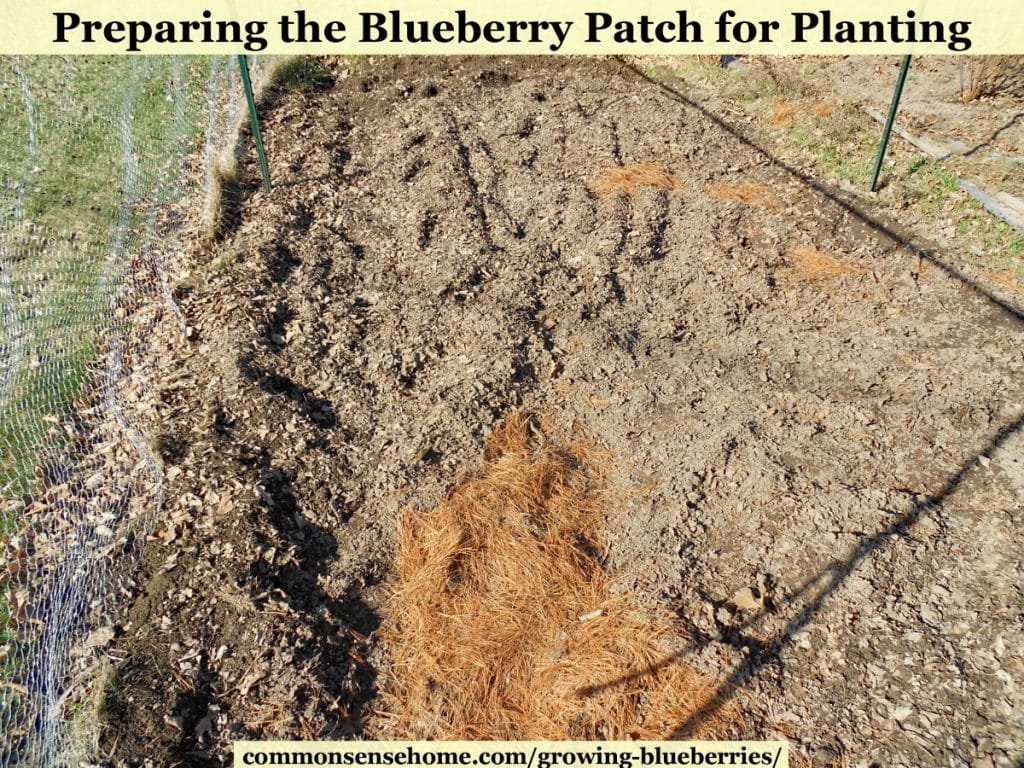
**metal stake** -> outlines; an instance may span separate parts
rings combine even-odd
[[[238,55],[238,60],[247,101],[253,135],[262,175],[265,190],[269,193],[271,189],[271,179],[256,108],[255,101],[248,68],[247,57],[243,55]]]
[[[905,55],[903,59],[884,128],[881,142],[874,167],[870,189],[871,193],[875,191],[884,158],[891,133],[895,116],[905,83],[911,59],[911,55]]]

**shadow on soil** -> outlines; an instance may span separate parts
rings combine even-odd
[[[963,153],[965,157],[974,155],[997,140],[1003,133],[1017,124],[1024,116],[1024,112],[1018,112],[1011,117],[1011,119],[997,129],[986,139],[973,147],[969,150]]]
[[[682,615],[680,617],[693,640],[686,648],[641,671],[581,690],[578,695],[587,696],[608,688],[616,687],[657,671],[715,639],[738,649],[746,649],[749,655],[743,663],[734,669],[719,687],[709,705],[700,709],[678,726],[669,738],[686,739],[730,700],[735,691],[767,666],[781,665],[784,648],[819,612],[827,599],[862,562],[882,549],[908,537],[913,526],[924,516],[930,515],[942,532],[945,528],[942,511],[945,500],[957,491],[970,473],[981,463],[981,457],[987,456],[1024,428],[1024,415],[999,430],[984,448],[963,464],[938,492],[915,502],[912,508],[887,527],[864,537],[846,558],[836,560],[800,585],[786,602],[792,604],[813,593],[811,597],[775,636],[768,640],[754,638],[744,631],[763,615],[763,611],[754,614],[738,625],[723,627],[720,637],[714,638],[697,628]],[[724,604],[702,593],[701,598],[717,608]],[[766,609],[770,611],[780,610],[766,598]],[[824,581],[823,585],[814,593],[815,587]]]
[[[340,702],[338,725],[330,734],[308,734],[308,738],[359,734],[363,719],[362,704],[374,698],[376,692],[375,671],[361,659],[364,641],[379,626],[380,618],[355,589],[341,598],[331,596],[321,585],[321,577],[327,575],[339,551],[338,541],[330,531],[303,516],[295,469],[277,464],[268,445],[241,445],[238,460],[257,474],[261,498],[253,517],[252,531],[260,551],[271,554],[252,562],[249,574],[258,593],[253,602],[261,609],[272,596],[282,600],[300,617],[301,630],[290,635],[293,662],[301,666],[312,665],[314,674],[305,693],[306,698]],[[326,436],[339,425],[334,405],[276,368],[275,361],[281,353],[288,324],[296,314],[283,298],[269,310],[251,345],[238,356],[237,364],[241,375],[271,397],[284,397],[314,430],[306,445],[333,455]],[[266,290],[288,283],[302,260],[292,252],[283,233],[265,254]],[[294,208],[285,229],[300,232],[308,230],[314,215],[300,202]],[[373,586],[373,581],[365,581],[362,587]]]
[[[282,396],[293,402],[299,413],[313,426],[318,428],[331,429],[337,426],[338,421],[333,404],[327,399],[317,396],[312,389],[295,381],[290,377],[259,362],[255,345],[239,355],[237,363],[239,370],[245,379],[256,384],[267,394],[275,397]],[[288,323],[294,319],[295,313],[286,301],[282,300],[277,302],[257,333],[256,341],[259,346],[269,351],[272,356],[281,351]],[[263,254],[268,276],[268,285],[281,285],[287,282],[296,268],[301,265],[301,260],[295,256],[284,240],[279,238],[272,251]],[[293,229],[303,231],[307,229],[312,219],[311,215],[300,203],[293,212],[293,220],[288,226]]]
[[[271,595],[281,596],[293,610],[304,618],[302,634],[293,638],[292,653],[296,663],[314,662],[315,678],[309,684],[317,687],[321,699],[349,702],[335,736],[352,736],[360,731],[363,718],[360,707],[376,695],[376,673],[369,665],[358,661],[361,643],[381,624],[378,616],[356,590],[339,599],[331,596],[320,585],[320,576],[327,573],[338,552],[338,543],[333,533],[303,518],[298,500],[295,472],[275,466],[268,450],[262,449],[257,455],[248,457],[257,465],[263,493],[254,527],[259,545],[264,551],[279,550],[278,556],[254,561],[249,573],[260,590],[256,605]],[[273,530],[277,535],[272,539],[263,534],[263,530]]]
[[[731,690],[740,685],[767,665],[781,661],[781,653],[793,636],[806,626],[821,609],[825,601],[864,560],[886,547],[907,538],[911,529],[923,516],[928,515],[938,524],[941,533],[945,528],[942,511],[945,500],[957,491],[971,472],[980,464],[980,459],[1001,447],[1006,441],[1024,428],[1024,415],[997,431],[985,448],[963,464],[938,492],[916,502],[911,509],[887,527],[863,538],[854,550],[844,559],[834,561],[819,573],[805,581],[795,592],[789,602],[793,602],[811,593],[819,582],[825,582],[803,607],[791,618],[783,629],[770,641],[751,648],[748,660],[732,672],[720,690],[720,698],[717,704],[698,711],[676,729],[673,738],[683,738],[719,708]],[[751,624],[759,616],[753,616],[744,626]]]

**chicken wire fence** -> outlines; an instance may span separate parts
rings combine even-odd
[[[88,760],[96,719],[92,706],[109,656],[114,623],[140,551],[161,506],[163,483],[158,454],[149,443],[146,347],[158,327],[185,330],[172,298],[166,271],[208,213],[223,168],[235,156],[246,103],[234,57],[43,57],[0,58],[0,549],[0,767],[79,765]]]

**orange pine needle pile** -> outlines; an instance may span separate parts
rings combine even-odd
[[[591,190],[599,197],[603,198],[620,193],[631,196],[641,187],[652,187],[667,190],[674,190],[682,187],[681,182],[669,173],[663,164],[654,162],[643,162],[629,165],[605,167],[591,184]]]
[[[738,202],[750,205],[757,205],[771,209],[777,209],[779,204],[771,188],[767,185],[753,182],[744,182],[737,184],[718,184],[711,187],[709,191],[712,197],[719,200],[725,200]]]
[[[381,737],[404,739],[593,739],[668,738],[699,712],[686,736],[714,734],[736,717],[731,707],[720,707],[716,682],[691,670],[673,651],[684,643],[678,627],[668,618],[653,619],[633,606],[628,596],[610,594],[610,578],[598,561],[608,489],[601,469],[602,457],[588,441],[561,442],[527,416],[514,415],[501,425],[490,439],[481,468],[428,514],[406,514],[399,523],[398,582],[392,593],[382,639],[390,657],[391,678],[384,686],[384,708],[375,725]]]
[[[773,125],[782,125],[788,123],[798,110],[794,104],[780,100],[775,102],[772,113],[769,118],[769,122]]]
[[[801,246],[789,250],[786,255],[792,265],[784,271],[785,275],[793,279],[814,280],[832,279],[850,275],[862,274],[863,270],[846,264],[836,258],[813,247]]]

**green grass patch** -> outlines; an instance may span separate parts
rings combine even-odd
[[[95,358],[95,349],[89,337],[61,353],[47,368],[29,370],[14,391],[15,407],[0,415],[0,445],[3,449],[0,459],[0,497],[16,497],[29,494],[35,481],[35,470],[49,446],[62,444],[64,435],[55,428],[71,413],[71,404],[91,378],[89,365]],[[13,531],[16,522],[7,520],[5,533]]]
[[[99,243],[123,216],[123,205],[151,190],[161,175],[163,163],[179,157],[186,134],[197,135],[204,97],[201,90],[210,66],[207,59],[180,59],[172,57],[79,57],[63,60],[47,57],[28,57],[17,60],[21,76],[9,71],[0,87],[6,106],[0,112],[0,167],[6,177],[23,180],[23,216],[43,231],[68,234],[83,233]],[[171,93],[176,83],[189,106],[192,131],[183,130],[178,107]]]
[[[276,81],[281,87],[290,92],[308,94],[322,91],[331,87],[334,82],[334,78],[324,65],[318,58],[310,56],[299,56],[289,59],[282,65],[276,73]]]
[[[27,492],[34,465],[43,461],[43,439],[51,425],[43,419],[63,415],[88,380],[87,365],[95,356],[94,340],[110,325],[109,302],[128,277],[132,255],[140,250],[154,210],[182,194],[181,174],[185,157],[196,149],[206,118],[205,86],[212,62],[205,58],[153,57],[20,57],[0,69],[0,174],[6,182],[4,193],[21,216],[0,223],[0,242],[4,247],[6,272],[15,287],[13,319],[0,329],[0,342],[13,352],[5,364],[17,365],[13,389],[0,407],[0,494]]]
[[[763,70],[751,68],[746,70],[721,66],[719,56],[691,56],[654,57],[641,57],[634,62],[650,77],[656,80],[680,79],[712,92],[725,99],[748,105],[768,99],[782,98],[785,94],[784,85],[778,82]]]
[[[935,160],[922,156],[916,156],[907,166],[905,171],[898,175],[896,183],[901,184],[901,192],[907,201],[929,217],[938,217],[948,213],[952,205],[957,204],[965,205],[967,201],[957,201],[952,198],[960,192],[957,177]]]

